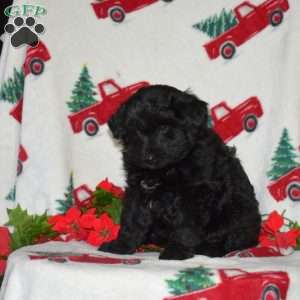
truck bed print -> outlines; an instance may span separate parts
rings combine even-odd
[[[263,115],[263,110],[259,100],[257,97],[250,97],[235,107],[231,109],[224,100],[210,109],[211,119],[212,123],[212,127],[225,143],[228,142],[244,130],[247,132],[253,132],[256,128],[258,123],[258,119]]]
[[[272,196],[277,202],[282,201],[288,197],[290,200],[295,201],[300,201],[300,167],[293,169],[286,174],[285,174],[278,179],[271,182],[267,187],[269,191]]]
[[[166,297],[162,300],[221,300],[255,299],[266,300],[284,300],[286,299],[290,281],[287,273],[282,271],[265,271],[249,272],[239,269],[219,269],[217,271],[220,282],[208,287],[173,296]]]
[[[101,2],[91,3],[92,6],[97,18],[102,19],[109,17],[116,23],[120,23],[124,21],[126,14],[143,8],[152,4],[160,0],[102,0]],[[171,2],[174,0],[161,0],[164,2]]]
[[[234,9],[234,13],[237,20],[237,24],[204,45],[204,47],[210,59],[215,59],[221,55],[225,59],[231,59],[236,52],[236,48],[243,44],[265,28],[270,25],[275,27],[281,24],[284,18],[284,14],[289,8],[288,0],[267,0],[257,6],[246,0],[236,7]]]
[[[119,108],[120,105],[126,101],[133,94],[138,90],[143,87],[149,85],[149,83],[145,81],[140,82],[124,87],[120,87],[113,79],[109,79],[99,83],[98,87],[101,97],[100,101],[85,108],[79,111],[68,116],[72,129],[74,133],[78,133],[83,130],[89,136],[95,136],[99,130],[99,126],[107,122],[115,111]]]

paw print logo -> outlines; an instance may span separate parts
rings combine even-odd
[[[35,18],[31,17],[27,17],[25,21],[25,23],[23,17],[16,17],[14,20],[13,24],[6,24],[5,28],[4,29],[6,33],[12,34],[11,38],[11,42],[12,46],[17,47],[21,45],[26,44],[33,47],[37,46],[39,41],[38,38],[38,34],[40,34],[44,32],[44,26],[41,24],[36,24]]]

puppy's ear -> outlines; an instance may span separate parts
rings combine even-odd
[[[124,104],[119,107],[119,108],[112,116],[108,122],[108,125],[112,133],[114,138],[117,139],[122,140],[125,134],[125,121],[126,109]]]
[[[208,126],[208,114],[207,103],[201,100],[194,95],[187,92],[181,92],[180,95],[173,96],[172,102],[172,106],[178,116],[184,121],[186,121],[194,127],[199,129]]]

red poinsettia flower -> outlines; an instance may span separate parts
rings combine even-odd
[[[66,213],[65,215],[57,215],[49,218],[48,220],[49,224],[53,225],[52,229],[58,232],[58,233],[65,234],[65,240],[68,241],[74,239],[79,241],[82,240],[86,239],[88,232],[81,226],[80,221],[82,213],[77,207],[71,207]]]
[[[279,214],[274,210],[262,224],[261,232],[259,237],[259,241],[261,245],[266,247],[270,246],[274,246],[278,248],[286,249],[290,247],[296,247],[297,243],[297,240],[300,236],[300,230],[294,228],[287,230],[287,229],[284,223],[285,220],[283,216]]]
[[[296,229],[290,229],[290,230],[286,232],[282,232],[276,233],[275,237],[279,247],[281,248],[285,248],[285,249],[291,246],[293,248],[297,246],[297,238],[300,237],[300,231]]]
[[[86,241],[92,245],[96,246],[100,246],[101,244],[105,242],[109,242],[117,238],[119,232],[120,226],[120,225],[114,223],[110,217],[109,218],[108,214],[104,213],[99,218],[94,220],[93,225],[93,230],[91,230]]]
[[[80,226],[86,229],[91,229],[93,228],[93,224],[97,217],[96,214],[96,210],[95,208],[91,208],[84,214],[80,217]]]
[[[100,182],[96,187],[96,188],[100,188],[104,190],[113,194],[116,198],[123,199],[124,195],[124,191],[119,187],[115,185],[108,181],[107,177],[105,180]]]

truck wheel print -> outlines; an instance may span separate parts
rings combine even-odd
[[[29,65],[31,73],[35,75],[39,75],[43,72],[44,68],[44,63],[41,59],[37,58],[33,58],[30,63]]]
[[[265,287],[262,294],[261,300],[279,300],[281,299],[280,294],[280,292],[277,286],[273,285],[269,285]]]
[[[17,176],[18,176],[22,173],[23,169],[23,165],[21,161],[19,160],[18,159],[17,166]]]
[[[256,116],[252,115],[250,115],[246,117],[244,121],[244,129],[248,132],[252,132],[256,129],[258,121],[257,120]]]
[[[236,51],[236,48],[234,44],[230,42],[227,42],[223,44],[221,48],[221,54],[224,59],[231,59],[234,55]]]
[[[120,7],[113,7],[109,12],[109,14],[111,18],[114,22],[121,23],[125,18],[125,14],[124,10]]]
[[[275,27],[276,26],[280,25],[282,23],[283,19],[283,12],[281,10],[277,10],[273,12],[272,12],[270,16],[270,24]]]
[[[172,2],[174,0],[161,0],[164,2],[169,3],[167,2]]]
[[[287,194],[289,198],[293,201],[300,201],[300,184],[295,182],[294,182],[290,184],[287,189]]]
[[[89,136],[94,136],[98,133],[99,129],[98,122],[93,119],[88,119],[84,124],[84,129],[85,133]]]

